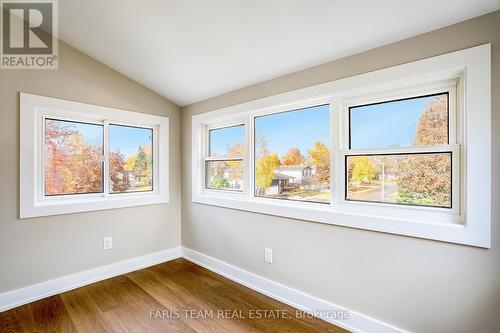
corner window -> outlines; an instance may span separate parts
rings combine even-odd
[[[26,94],[21,95],[21,217],[42,216],[168,202],[168,118]]]

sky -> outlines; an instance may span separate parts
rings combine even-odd
[[[109,142],[110,146],[110,151],[119,151],[126,156],[125,158],[136,155],[139,147],[148,144],[152,145],[152,129],[132,127],[113,125],[109,124],[110,138]]]
[[[226,128],[210,130],[209,140],[210,144],[210,156],[223,156],[227,155],[228,148],[237,144],[243,144],[244,140],[244,125],[237,125],[239,126],[226,127]]]
[[[79,132],[83,135],[84,139],[87,144],[94,145],[102,148],[103,140],[103,127],[102,125],[82,123],[59,120],[46,119],[47,122],[52,122],[56,124],[59,124],[65,127],[67,126],[69,130],[74,130]]]
[[[150,129],[115,125],[109,124],[110,138],[110,151],[119,151],[127,157],[133,156],[137,153],[139,146],[152,143],[152,130]],[[70,129],[78,131],[82,134],[87,144],[102,147],[103,137],[103,126],[101,125],[70,122],[63,121],[63,123],[71,125]]]
[[[288,150],[293,147],[298,148],[303,156],[308,156],[308,149],[314,148],[315,143],[320,141],[328,147],[330,142],[329,119],[329,105],[322,105],[313,107],[259,117],[255,118],[255,128],[256,138],[255,142],[258,144],[263,136],[266,139],[270,153],[277,153],[280,158],[284,156]]]
[[[422,113],[426,111],[426,105],[436,99],[439,96],[430,96],[391,102],[380,104],[356,107],[351,109],[351,149],[385,148],[393,146],[411,146],[416,134],[416,127]]]
[[[256,143],[265,135],[269,151],[272,153],[277,152],[280,158],[285,155],[289,148],[295,147],[300,149],[302,155],[307,156],[308,149],[312,149],[317,141],[321,141],[327,146],[329,146],[329,105],[323,105],[265,116],[255,118]],[[227,152],[227,148],[237,143],[243,143],[244,139],[244,126],[240,125],[210,131],[210,144],[211,156],[224,156]]]

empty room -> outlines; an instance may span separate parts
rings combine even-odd
[[[0,332],[233,332],[500,333],[500,0],[253,0],[0,0]]]

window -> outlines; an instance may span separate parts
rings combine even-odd
[[[104,126],[99,124],[93,124],[45,118],[44,165],[45,196],[91,193],[102,193],[104,189],[104,163],[103,159],[104,151]]]
[[[232,126],[209,130],[209,157],[205,160],[206,166],[206,189],[225,190],[242,191],[243,183],[243,171],[242,167],[244,152],[244,140],[245,132],[244,125]]]
[[[28,217],[58,214],[168,202],[168,118],[138,113],[26,94],[21,94],[21,218]]]
[[[452,188],[452,174],[451,170],[452,156],[451,151],[441,153],[422,153],[371,155],[352,155],[346,157],[347,171],[347,182],[346,200],[410,205],[416,205],[434,207],[452,208],[451,200]]]
[[[450,138],[450,128],[455,133],[454,124],[450,124],[450,116],[455,114],[454,102],[450,104],[450,95],[455,99],[455,86],[441,88],[447,91],[421,96],[417,96],[356,106],[349,106],[349,149],[346,155],[346,187],[345,196],[346,200],[447,208],[452,209],[452,197],[453,183],[460,181],[452,175],[453,146],[449,145],[450,141],[456,142],[455,138]],[[398,153],[393,153],[390,149],[397,149]],[[355,153],[360,150],[364,150],[362,154]],[[425,147],[425,152],[420,150]]]
[[[110,153],[109,158],[110,170],[109,174],[111,185],[111,193],[136,192],[145,192],[153,190],[153,129],[110,124],[109,129]]]
[[[483,247],[490,247],[491,211],[491,46],[485,45],[281,94],[192,116],[192,202],[303,220]]]
[[[255,157],[255,195],[261,197],[289,200],[329,203],[331,198],[330,144],[329,116],[330,110],[330,105],[321,105],[302,109],[256,117],[255,122],[255,141],[254,145]]]

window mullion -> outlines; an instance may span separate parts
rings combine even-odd
[[[247,118],[246,130],[247,132],[246,142],[247,146],[246,155],[246,163],[245,168],[246,172],[245,176],[246,188],[246,195],[248,199],[253,199],[255,192],[255,180],[254,182],[255,174],[255,165],[254,161],[255,157],[255,147],[254,140],[255,142],[254,127],[254,118],[251,114]]]
[[[103,165],[104,163],[103,172],[104,195],[107,198],[110,194],[110,188],[109,165],[109,148],[110,150],[109,143],[109,122],[110,121],[106,120],[103,122],[104,128],[104,134],[103,139],[104,137],[103,152]]]

